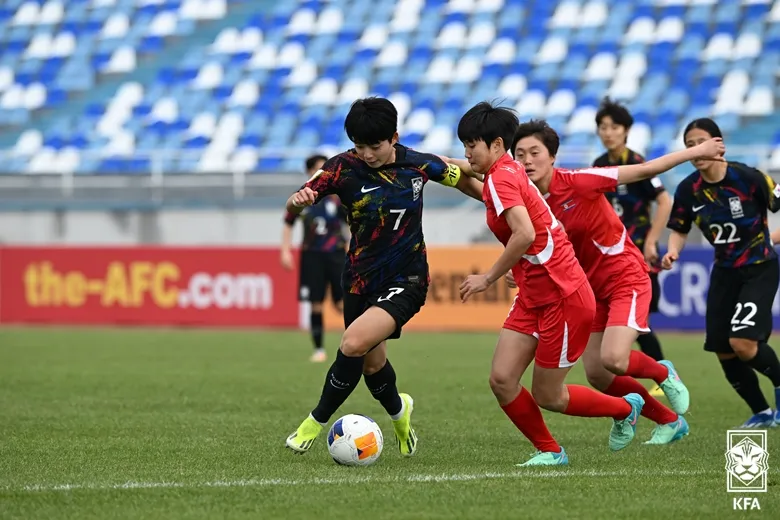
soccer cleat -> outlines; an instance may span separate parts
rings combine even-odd
[[[568,465],[569,461],[568,457],[563,447],[561,447],[561,451],[557,453],[553,452],[544,452],[538,451],[527,461],[521,464],[515,464],[519,467],[541,466]]]
[[[774,389],[776,403],[775,420],[775,426],[780,426],[780,387],[778,387]]]
[[[327,355],[325,350],[323,349],[316,349],[312,354],[310,358],[310,361],[316,363],[321,363],[326,361],[327,359]]]
[[[413,406],[414,402],[411,396],[404,393],[399,394],[405,405],[404,413],[401,418],[397,420],[393,420],[393,425],[395,433],[399,446],[399,450],[403,456],[410,457],[416,453],[417,447],[417,437],[415,432],[411,425],[411,415],[413,411]]]
[[[746,422],[741,425],[741,428],[758,428],[771,427],[775,422],[775,415],[771,410],[769,411],[761,412],[750,417]]]
[[[644,400],[639,394],[631,393],[622,398],[628,402],[632,409],[628,416],[621,420],[615,419],[609,437],[609,448],[613,451],[618,451],[627,447],[631,442],[635,436],[636,425],[641,414],[641,411],[644,405]]]
[[[684,414],[688,411],[690,402],[690,395],[688,390],[681,380],[676,370],[671,362],[667,360],[663,360],[658,363],[668,368],[668,377],[659,385],[669,401],[672,409],[678,414]]]
[[[648,445],[657,445],[670,444],[681,439],[689,434],[689,425],[683,416],[679,415],[677,420],[668,424],[658,425],[654,428],[650,439],[643,444]]]
[[[287,438],[286,442],[286,446],[297,454],[304,454],[310,449],[316,439],[324,427],[309,415],[301,424],[296,431]]]
[[[654,384],[652,388],[648,391],[651,396],[656,397],[663,397],[665,396],[664,392],[659,385],[655,384]]]

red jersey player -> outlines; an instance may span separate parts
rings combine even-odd
[[[483,200],[486,204],[488,225],[506,249],[486,274],[468,276],[459,289],[464,303],[471,295],[485,290],[511,268],[521,287],[500,333],[492,363],[490,385],[502,409],[539,452],[522,466],[568,464],[568,456],[551,435],[544,422],[539,407],[568,415],[587,417],[610,417],[614,419],[609,444],[612,450],[624,449],[634,437],[636,423],[643,405],[642,397],[634,393],[621,398],[607,395],[583,386],[564,384],[565,377],[585,349],[596,308],[594,296],[564,231],[523,169],[507,153],[518,124],[517,116],[510,110],[483,102],[470,109],[459,122],[458,137],[464,143],[466,158],[476,174],[484,174]],[[522,387],[518,381],[534,359],[535,363],[531,393]]]
[[[725,151],[721,142],[712,140],[698,147],[676,152],[643,164],[575,170],[558,169],[553,167],[559,143],[557,133],[544,121],[532,121],[519,126],[512,145],[515,157],[525,168],[530,178],[543,194],[554,215],[563,225],[594,292],[597,304],[590,342],[583,358],[590,384],[608,394],[618,396],[634,393],[640,394],[646,402],[641,414],[658,423],[648,444],[667,444],[687,435],[689,428],[682,416],[689,408],[689,393],[670,361],[659,361],[631,348],[639,333],[648,332],[648,317],[652,292],[647,266],[641,253],[628,236],[624,226],[603,193],[615,191],[618,185],[643,180],[697,157],[716,157]],[[648,378],[654,380],[664,391],[674,411],[662,405],[634,378]]]

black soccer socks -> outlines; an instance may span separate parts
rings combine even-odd
[[[727,380],[735,390],[749,406],[754,414],[762,412],[770,408],[760,388],[758,379],[750,365],[736,357],[727,359],[719,359]]]
[[[780,362],[773,348],[766,343],[760,341],[755,357],[747,362],[755,370],[769,378],[775,388],[780,387]]]
[[[642,352],[656,361],[660,361],[664,359],[662,352],[660,343],[654,332],[648,332],[650,333],[638,335],[637,341]]]
[[[403,404],[398,392],[396,384],[396,375],[390,361],[387,359],[385,364],[380,370],[373,374],[369,375],[365,375],[365,382],[371,393],[382,405],[390,416],[395,416],[401,412]]]
[[[362,374],[363,356],[355,357],[347,357],[340,349],[327,374],[318,406],[310,413],[316,421],[323,424],[327,423],[331,417],[346,400],[360,381]]]
[[[323,316],[321,312],[311,312],[310,317],[310,330],[314,346],[316,350],[322,349],[323,344],[322,340],[323,336]]]

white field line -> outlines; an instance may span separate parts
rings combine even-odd
[[[48,492],[82,490],[96,490],[100,491],[117,490],[155,489],[239,488],[252,487],[340,485],[346,485],[364,483],[434,483],[502,479],[557,479],[571,477],[605,478],[622,477],[690,477],[690,476],[723,474],[723,472],[696,470],[666,470],[656,471],[646,470],[624,471],[570,470],[530,470],[505,473],[441,474],[421,474],[390,476],[374,475],[368,476],[355,475],[337,478],[267,479],[220,480],[201,482],[179,482],[173,481],[151,482],[128,481],[123,483],[82,483],[60,484],[36,484],[17,487],[2,487],[0,490],[7,492]]]

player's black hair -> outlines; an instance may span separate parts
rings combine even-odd
[[[549,152],[550,156],[555,157],[558,151],[560,143],[560,139],[556,131],[544,120],[530,120],[530,121],[519,125],[513,138],[511,150],[513,156],[518,142],[522,139],[531,136],[535,136],[542,142]]]
[[[326,161],[329,159],[325,155],[319,154],[315,154],[308,157],[305,161],[306,170],[309,171],[314,167],[317,162],[322,161]]]
[[[505,151],[509,149],[513,135],[519,123],[516,113],[510,108],[497,106],[484,100],[468,110],[460,119],[457,130],[458,138],[464,143],[483,141],[489,145],[498,138],[502,138]]]
[[[685,142],[686,137],[689,132],[694,129],[700,129],[705,131],[710,134],[711,137],[716,138],[722,138],[722,132],[716,123],[711,118],[699,118],[690,122],[686,127],[683,133],[683,142]]]
[[[627,131],[631,128],[634,122],[634,119],[626,107],[621,104],[610,99],[609,97],[605,97],[602,101],[595,118],[596,125],[600,125],[604,117],[610,117],[615,124],[623,126]]]
[[[344,127],[348,137],[354,144],[369,145],[374,145],[386,140],[391,140],[397,131],[398,115],[396,108],[388,99],[377,97],[367,97],[355,101],[351,106],[350,110],[345,119]]]

